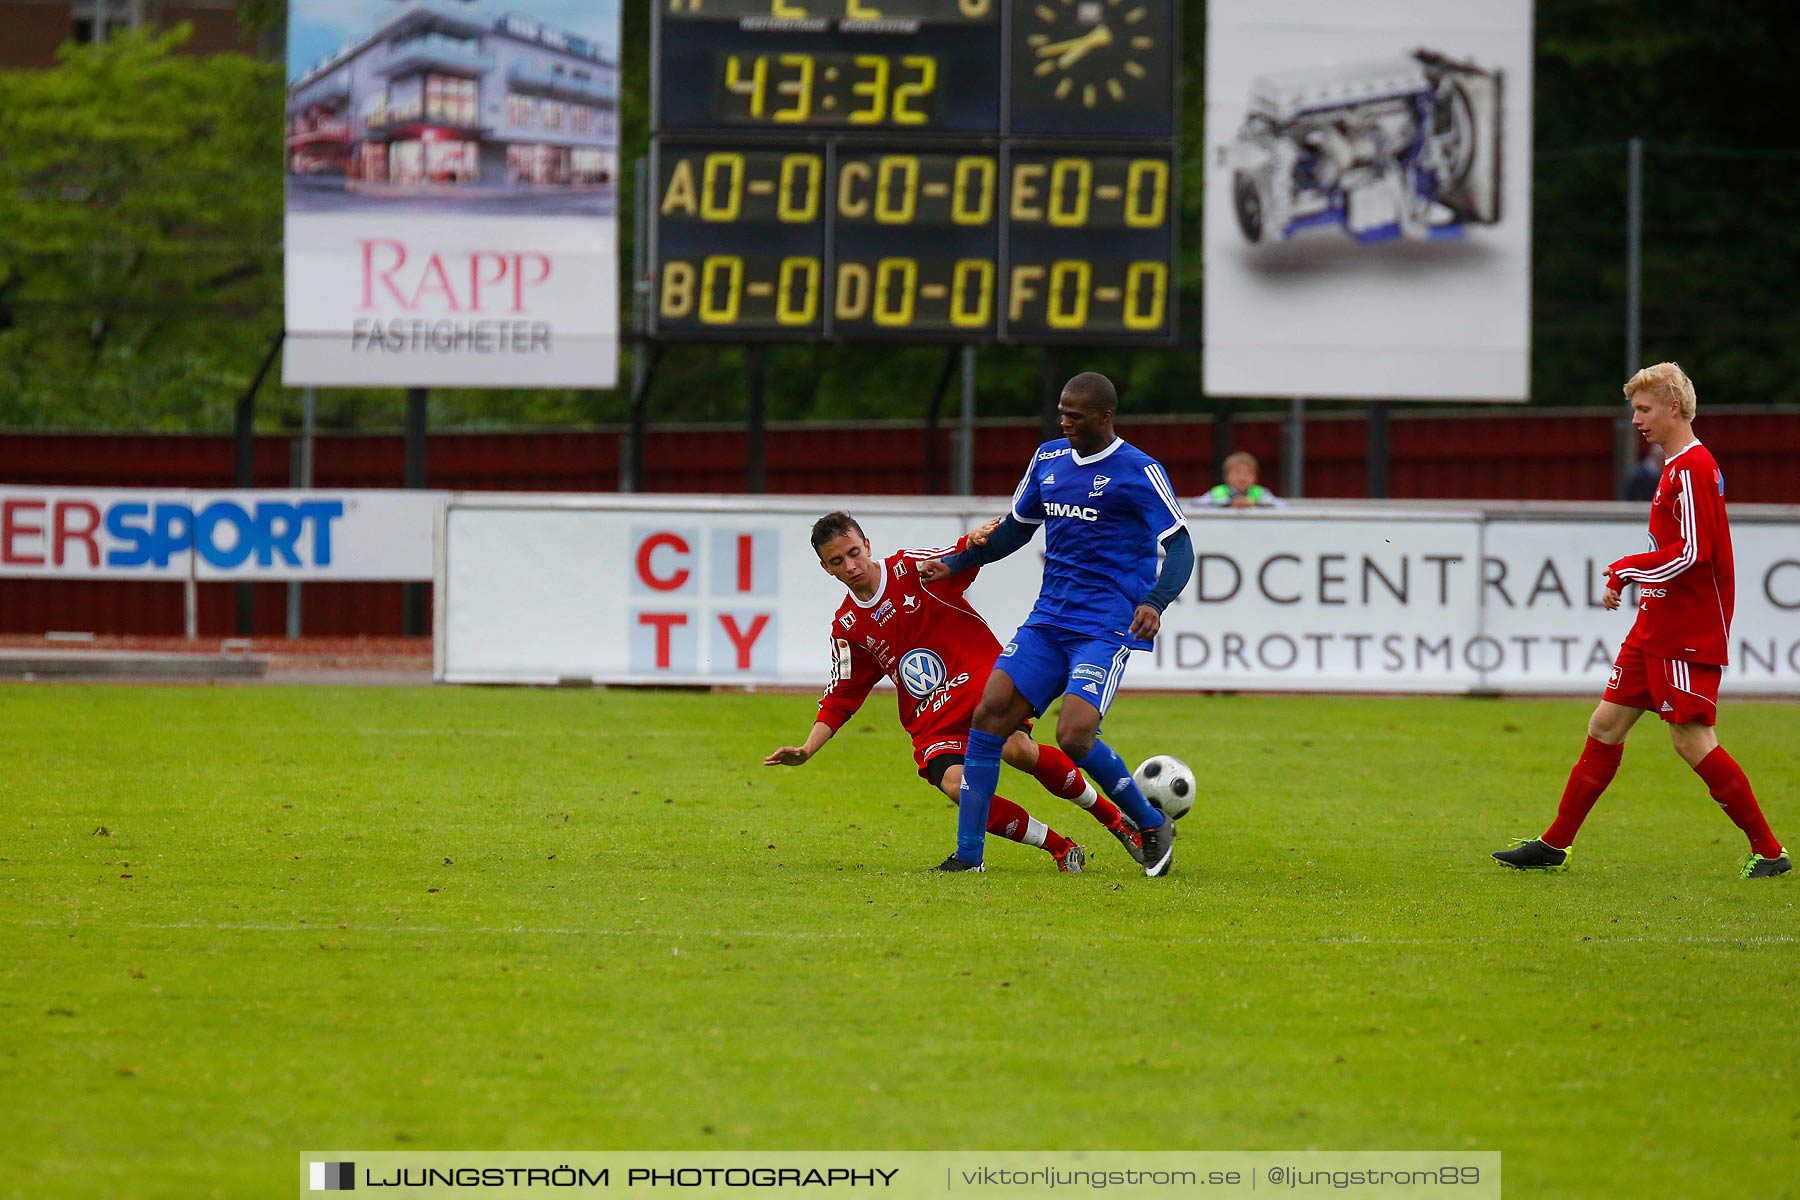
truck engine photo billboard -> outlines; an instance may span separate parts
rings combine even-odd
[[[1530,268],[1531,8],[1526,0],[1438,5],[1409,0],[1374,8],[1298,0],[1212,0],[1208,29],[1205,388],[1212,395],[1365,399],[1522,400],[1528,397]]]

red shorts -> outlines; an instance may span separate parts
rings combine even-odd
[[[934,759],[947,755],[954,755],[961,759],[965,756],[968,727],[966,723],[963,727],[954,731],[940,727],[937,731],[920,735],[914,739],[914,750],[918,773],[922,778],[931,779],[929,763]],[[1021,722],[1019,729],[1030,735],[1033,725],[1032,719],[1028,718]]]
[[[1717,698],[1723,669],[1719,666],[1649,656],[1636,646],[1622,646],[1602,696],[1606,701],[1627,707],[1655,712],[1669,724],[1699,723],[1710,726],[1716,723]]]

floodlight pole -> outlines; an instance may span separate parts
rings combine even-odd
[[[1625,378],[1629,379],[1641,366],[1641,276],[1643,160],[1643,138],[1633,137],[1627,142],[1627,226],[1626,267]],[[1625,500],[1636,459],[1638,440],[1630,424],[1628,407],[1623,417],[1615,421],[1615,498]]]
[[[251,382],[237,400],[234,415],[235,467],[235,486],[242,490],[254,487],[254,412],[256,395],[282,347],[285,335],[285,329],[277,331]],[[237,636],[251,636],[254,625],[254,584],[243,582],[235,585],[235,628]]]
[[[1389,423],[1390,405],[1386,402],[1374,402],[1368,406],[1366,440],[1367,472],[1367,496],[1372,499],[1387,499],[1390,495],[1390,470],[1391,444]]]
[[[303,415],[301,436],[293,445],[290,455],[290,478],[292,486],[298,489],[310,489],[313,485],[313,471],[316,389],[310,386],[303,389]],[[300,637],[302,632],[302,583],[298,580],[289,580],[287,596],[287,638],[294,639]]]
[[[1289,413],[1283,426],[1282,468],[1282,495],[1289,498],[1300,498],[1303,494],[1305,447],[1305,400],[1301,397],[1293,397],[1290,401]]]
[[[955,490],[958,495],[973,495],[976,396],[975,392],[976,348],[972,344],[962,347],[962,386],[960,423],[954,440]]]

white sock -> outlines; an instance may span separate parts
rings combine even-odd
[[[1027,828],[1022,839],[1023,844],[1041,848],[1045,844],[1048,826],[1033,816],[1028,821]]]
[[[1083,809],[1091,809],[1097,801],[1099,794],[1092,783],[1088,781],[1085,786],[1084,792],[1079,796],[1071,799],[1071,803]]]

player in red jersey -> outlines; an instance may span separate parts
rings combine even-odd
[[[1697,402],[1693,385],[1676,363],[1664,363],[1639,371],[1625,386],[1634,426],[1647,441],[1664,449],[1666,462],[1653,499],[1649,523],[1650,550],[1612,562],[1602,603],[1616,611],[1627,582],[1639,585],[1639,614],[1617,657],[1601,701],[1590,719],[1586,746],[1569,777],[1555,821],[1540,838],[1520,841],[1492,856],[1517,869],[1566,870],[1573,841],[1586,816],[1615,775],[1628,731],[1644,711],[1656,711],[1670,727],[1674,749],[1706,784],[1714,800],[1747,837],[1750,848],[1739,873],[1745,878],[1772,877],[1791,870],[1791,861],[1772,834],[1744,772],[1719,744],[1714,730],[1719,683],[1728,658],[1728,634],[1734,607],[1734,569],[1722,474],[1710,452],[1692,434]]]
[[[848,513],[833,512],[815,522],[811,539],[823,569],[850,590],[832,622],[833,670],[818,707],[817,718],[803,746],[784,746],[764,758],[765,765],[800,766],[809,760],[859,708],[883,675],[896,683],[900,722],[912,738],[919,774],[956,802],[959,794],[966,737],[972,713],[1000,651],[1000,643],[964,595],[975,573],[969,572],[929,586],[917,580],[917,563],[952,552],[948,549],[902,550],[883,559],[874,558],[862,529]],[[1085,809],[1140,862],[1141,841],[1111,800],[1099,794],[1062,750],[1034,742],[1023,727],[1005,742],[1004,761],[1035,778],[1048,791]],[[1080,871],[1086,850],[1034,818],[1016,803],[996,797],[989,819],[988,832],[1051,852],[1061,871]],[[985,536],[986,528],[958,541],[957,550]]]

